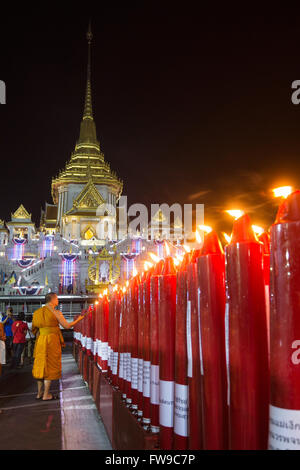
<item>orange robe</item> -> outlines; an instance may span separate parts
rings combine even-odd
[[[33,333],[37,336],[34,352],[34,361],[32,373],[34,378],[41,380],[58,380],[61,376],[61,348],[64,344],[63,338],[59,327],[59,323],[52,311],[45,306],[35,311],[33,315],[32,328]]]

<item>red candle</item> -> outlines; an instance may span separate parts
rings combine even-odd
[[[266,318],[262,244],[258,242],[252,229],[249,215],[244,215],[234,222],[233,231],[230,244],[226,246],[227,303],[225,319],[228,367],[229,373],[229,391],[228,389],[230,420],[229,448],[241,450],[266,449],[268,433],[269,372],[268,357],[267,327]]]
[[[143,414],[143,333],[144,335],[143,326],[144,316],[143,293],[143,287],[145,276],[143,272],[141,281],[138,287],[138,411],[137,413],[139,418],[141,418]]]
[[[93,332],[92,326],[93,310],[93,306],[90,306],[89,311],[87,317],[87,334],[86,347],[86,351],[88,356],[92,356],[92,344],[93,338],[92,340]]]
[[[138,292],[140,281],[138,274],[131,280],[130,285],[129,291],[130,299],[130,326],[129,331],[130,341],[131,363],[131,380],[132,400],[132,404],[131,408],[137,415],[138,405]]]
[[[123,291],[121,298],[120,320],[119,335],[119,353],[118,376],[118,384],[119,388],[122,393],[122,399],[126,401],[126,396],[125,385],[126,383],[124,366],[125,344],[125,318],[126,300],[126,296]]]
[[[192,254],[191,262],[187,267],[187,314],[186,318],[187,322],[187,345],[188,367],[189,406],[188,435],[189,433],[188,445],[189,449],[203,449],[202,403],[203,397],[203,370],[201,348],[201,344],[199,341],[199,327],[198,306],[197,283],[197,259],[200,254],[200,249]]]
[[[120,324],[121,302],[121,295],[120,291],[114,293],[113,325],[112,342],[113,348],[112,363],[111,368],[112,366],[112,382],[114,386],[118,385],[117,375],[118,373],[119,349],[119,342]]]
[[[206,235],[200,256],[197,261],[198,269],[198,287],[201,341],[203,365],[203,435],[204,439],[203,448],[209,450],[223,450],[228,448],[228,420],[226,363],[225,346],[225,256],[220,242],[215,232],[213,231]]]
[[[124,335],[124,373],[125,385],[126,403],[127,407],[130,407],[132,403],[131,375],[131,324],[130,326],[131,318],[130,291],[130,283],[128,287],[125,294],[126,298],[125,310],[124,315],[124,326],[125,330]]]
[[[159,374],[159,412],[160,434],[160,448],[169,450],[173,448],[174,403],[175,358],[175,329],[176,307],[176,271],[172,257],[166,258],[162,275],[159,280]]]
[[[101,350],[102,355],[101,360],[102,358],[102,372],[107,372],[108,347],[108,328],[109,306],[109,301],[107,295],[103,295],[102,308],[102,352]]]
[[[160,260],[156,265],[150,281],[150,333],[151,331],[150,340],[150,358],[151,362],[150,385],[150,407],[151,429],[152,433],[159,433],[159,327],[158,308],[159,304],[158,299],[159,279],[162,273],[164,264],[164,260]]]
[[[113,347],[112,342],[114,323],[114,305],[115,299],[114,294],[113,292],[109,300],[108,324],[108,341],[107,362],[107,376],[109,380],[110,382],[112,378],[112,365]]]
[[[190,254],[186,253],[183,261],[177,273],[176,300],[176,314],[175,337],[175,378],[174,421],[174,449],[179,450],[183,450],[188,449],[188,389],[187,366],[187,351],[186,328],[187,294],[187,266],[190,261]]]
[[[143,333],[142,337],[143,341],[142,348],[142,358],[143,370],[142,377],[143,379],[142,383],[143,387],[143,425],[145,429],[149,428],[151,420],[150,409],[150,386],[151,364],[150,341],[150,287],[151,277],[155,269],[151,268],[146,272],[143,284],[143,293],[142,297],[143,305],[143,320],[142,327]]]
[[[263,267],[264,275],[265,291],[266,313],[267,322],[268,344],[268,349],[270,353],[270,237],[268,233],[264,232],[257,238],[259,239],[263,246]]]
[[[279,208],[276,220],[271,229],[271,277],[270,342],[271,390],[270,407],[269,449],[300,450],[300,331],[300,247],[299,243],[300,237],[300,191],[295,191],[283,202]]]

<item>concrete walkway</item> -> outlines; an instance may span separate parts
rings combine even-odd
[[[0,444],[0,450],[108,450],[112,448],[101,419],[97,411],[93,398],[78,371],[77,365],[71,353],[70,343],[63,351],[62,362],[62,379],[58,381],[53,381],[51,385],[51,392],[59,393],[59,400],[47,402],[35,399],[36,393],[36,382],[31,375],[32,365],[25,365],[22,369],[10,370],[8,366],[3,366],[3,373],[0,379],[0,422],[1,433]]]

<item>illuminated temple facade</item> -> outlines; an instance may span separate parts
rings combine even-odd
[[[35,226],[27,209],[21,204],[11,215],[11,221],[0,220],[0,296],[13,295],[27,296],[42,295],[50,291],[60,294],[81,295],[101,292],[105,288],[115,283],[119,279],[124,280],[130,278],[135,269],[141,268],[145,260],[150,258],[145,255],[150,249],[161,256],[164,247],[161,241],[150,242],[147,236],[136,234],[118,239],[117,226],[117,203],[122,193],[123,183],[105,160],[97,136],[93,114],[91,84],[91,45],[92,35],[90,27],[87,34],[88,44],[88,55],[87,78],[84,106],[79,135],[75,148],[65,166],[52,180],[51,191],[53,201],[44,205],[41,214],[39,227]]]

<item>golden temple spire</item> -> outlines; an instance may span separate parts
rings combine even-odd
[[[91,86],[91,44],[93,36],[92,34],[91,27],[91,21],[90,19],[87,33],[88,49],[88,55],[87,76],[87,84],[86,88],[85,105],[84,110],[83,119],[93,119],[92,108]]]
[[[83,116],[80,128],[80,134],[78,142],[80,144],[88,143],[96,144],[99,148],[99,143],[97,140],[96,131],[96,127],[93,118],[92,103],[91,80],[91,44],[93,36],[91,29],[91,22],[90,20],[87,33],[88,51],[87,75],[87,79],[85,99]]]

